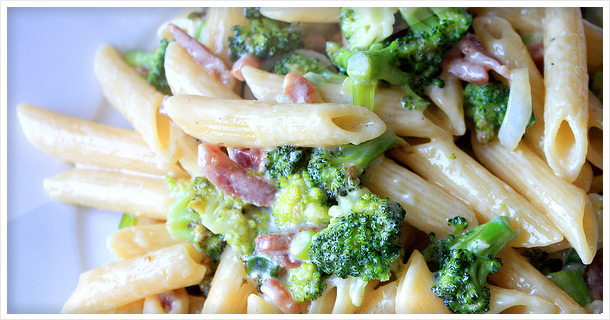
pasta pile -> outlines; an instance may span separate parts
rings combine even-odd
[[[601,100],[589,90],[589,78],[602,71],[602,29],[583,18],[579,8],[469,8],[473,19],[470,33],[477,36],[484,51],[512,73],[508,80],[496,71],[489,73],[510,88],[509,105],[496,138],[481,144],[464,109],[465,82],[445,67],[439,77],[445,86],[429,85],[424,91],[430,105],[423,109],[403,107],[401,87],[378,85],[371,110],[354,104],[353,91],[346,83],[313,80],[270,72],[268,66],[247,63],[230,75],[217,66],[218,61],[237,69],[228,46],[233,26],[250,24],[242,8],[214,8],[190,10],[159,27],[159,37],[170,41],[165,48],[163,70],[170,93],[157,89],[111,45],[102,45],[94,58],[94,72],[109,103],[127,119],[134,129],[125,129],[68,117],[34,105],[22,104],[16,108],[23,131],[33,146],[56,158],[76,164],[74,168],[44,180],[45,191],[61,202],[134,215],[136,222],[109,235],[107,245],[118,261],[82,273],[77,287],[61,311],[67,313],[452,313],[432,289],[436,280],[424,253],[429,233],[443,239],[455,231],[448,221],[457,216],[464,218],[470,229],[503,215],[518,234],[498,255],[503,266],[489,277],[489,313],[600,313],[602,301],[598,298],[581,305],[534,266],[521,252],[526,248],[538,248],[557,256],[571,248],[586,267],[601,258],[602,238],[603,121]],[[207,161],[204,144],[235,150],[270,150],[278,146],[328,148],[349,144],[358,145],[382,135],[388,129],[402,141],[367,165],[359,183],[378,196],[397,202],[406,211],[400,239],[403,249],[389,280],[363,280],[331,274],[324,278],[325,289],[314,301],[296,302],[283,290],[268,291],[249,276],[241,251],[229,242],[216,264],[197,246],[167,230],[168,212],[181,201],[168,181],[189,182],[204,175],[201,164],[223,158],[213,154]],[[261,15],[289,23],[298,22],[302,37],[330,39],[332,33],[340,36],[340,8],[260,8]],[[286,83],[313,85],[315,95],[287,97]],[[200,60],[192,53],[202,47],[213,58]],[[199,44],[186,48],[178,38],[185,35]],[[362,298],[352,296],[356,286],[361,285]],[[252,198],[263,203],[258,188]],[[205,15],[205,25],[193,17]],[[525,129],[532,113],[535,121]],[[193,293],[194,286],[206,292]]]

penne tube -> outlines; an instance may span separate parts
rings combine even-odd
[[[141,172],[156,175],[170,174],[176,176],[183,177],[187,174],[177,166],[165,163],[154,153],[137,132],[130,130],[101,124],[90,121],[77,119],[62,115],[46,109],[27,104],[22,104],[17,107],[17,115],[24,133],[30,142],[40,150],[54,157],[82,165]]]
[[[598,232],[599,235],[603,235],[603,221],[604,217],[603,206],[603,195],[595,193],[587,194],[592,205],[593,211],[597,220]],[[598,250],[603,249],[603,237],[598,237],[597,246]]]
[[[544,157],[544,94],[545,90],[544,81],[540,72],[531,57],[527,49],[520,36],[502,14],[501,17],[491,15],[479,16],[473,20],[473,28],[481,40],[483,47],[502,63],[512,69],[523,68],[527,69],[527,76],[529,80],[532,110],[536,121],[527,129],[524,137],[535,149],[538,154]],[[504,9],[511,11],[516,8],[493,8],[504,14]]]
[[[207,9],[206,17],[207,21],[201,33],[200,39],[202,44],[206,46],[209,50],[221,58],[226,65],[231,66],[232,62],[230,58],[229,45],[228,37],[233,35],[232,27],[236,25],[240,25],[242,26],[249,25],[249,21],[244,14],[244,8],[234,7],[212,7]]]
[[[269,303],[262,298],[257,295],[253,293],[248,296],[247,301],[247,314],[281,314],[278,310]]]
[[[62,313],[98,313],[117,308],[147,297],[168,291],[196,284],[202,280],[206,272],[206,267],[198,263],[203,257],[192,245],[185,243],[161,249],[146,255],[123,261],[112,263],[100,268],[91,270],[81,274],[78,285],[76,289],[62,308]]]
[[[438,185],[443,189],[469,204],[473,207],[480,224],[486,222],[497,216],[507,216],[513,229],[520,228],[520,235],[510,243],[513,247],[532,247],[543,246],[558,242],[563,238],[560,231],[547,217],[509,186],[493,175],[477,162],[450,141],[443,141],[439,140],[393,151],[389,155],[404,163],[427,180]]]
[[[130,213],[137,215],[141,215],[165,221],[170,204],[174,201],[172,194],[166,185],[164,179],[123,173],[119,172],[76,168],[44,180],[44,189],[54,198],[62,202],[105,210]]]
[[[593,171],[591,166],[589,162],[585,162],[577,178],[573,183],[573,185],[581,189],[587,193],[589,192],[591,185],[593,177]]]
[[[395,314],[395,309],[397,286],[397,281],[391,281],[376,288],[367,285],[366,289],[371,289],[366,292],[364,300],[361,306],[356,311],[356,313],[363,314]]]
[[[242,99],[234,91],[215,77],[193,60],[191,56],[176,42],[170,42],[166,48],[165,61],[165,71],[168,83],[174,95],[197,95],[225,99]]]
[[[112,310],[105,312],[108,314],[142,314],[143,309],[144,299],[141,299],[136,301]]]
[[[529,263],[527,259],[518,254],[513,248],[505,247],[497,256],[502,260],[503,265],[498,272],[489,276],[489,282],[507,289],[513,289],[524,292],[532,296],[538,296],[554,303],[556,307],[556,313],[585,313],[585,310],[572,299],[566,292],[559,288],[549,279],[543,275]]]
[[[203,307],[203,305],[205,301],[205,297],[201,296],[195,296],[189,295],[189,308],[188,313],[191,314],[200,314]]]
[[[515,151],[508,151],[495,141],[485,144],[480,144],[473,140],[472,145],[478,160],[497,176],[516,190],[537,208],[546,214],[563,234],[570,244],[578,253],[582,261],[587,265],[591,262],[597,250],[597,224],[585,191],[555,176],[549,166],[532,151],[527,145],[522,143]]]
[[[491,285],[490,286],[490,309],[487,313],[492,314],[507,313],[516,314],[551,314],[555,313],[555,305],[548,300],[538,296],[532,295],[513,289],[507,289]]]
[[[603,191],[603,174],[599,174],[599,175],[593,177],[592,179],[591,186],[589,192],[592,193],[596,193],[601,194]]]
[[[588,84],[586,46],[580,9],[576,8],[546,8],[546,14],[543,25],[544,51],[544,72],[545,94],[544,117],[545,126],[544,135],[544,151],[547,162],[552,169],[554,173],[567,181],[572,182],[576,179],[586,158],[588,144],[587,133],[588,115]]]
[[[231,247],[228,245],[221,256],[220,263],[214,275],[213,281],[202,310],[201,313],[210,314],[223,314],[227,313],[236,314],[242,314],[247,312],[247,300],[250,295],[256,293],[257,289],[248,279],[245,267],[241,259],[235,253]]]
[[[293,8],[285,7],[260,7],[261,14],[269,18],[287,22],[300,22],[323,23],[340,23],[340,8],[336,7],[298,7]]]
[[[368,165],[362,177],[362,184],[381,197],[388,198],[401,204],[406,211],[405,222],[428,234],[432,232],[442,238],[454,232],[454,228],[448,225],[448,220],[457,216],[463,216],[468,222],[469,228],[478,225],[474,211],[468,206],[448,193],[391,160],[382,156]]]
[[[589,90],[589,109],[588,132],[588,139],[587,160],[596,167],[603,170],[603,111],[602,104],[596,96]]]
[[[135,69],[127,65],[115,48],[109,45],[104,45],[97,51],[94,64],[94,70],[104,95],[113,107],[117,109],[131,124],[156,154],[162,156],[170,162],[168,151],[169,122],[167,118],[159,115],[158,111],[164,96],[138,74]]]
[[[449,139],[452,135],[429,119],[424,114],[423,110],[408,110],[403,107],[401,102],[403,94],[400,90],[384,88],[377,88],[375,96],[374,112],[386,123],[388,129],[392,130],[396,134],[400,136],[408,136],[433,138],[435,137]],[[251,67],[243,67],[242,72],[246,82],[257,100],[271,103],[276,101],[276,97],[282,93],[282,85],[284,76],[271,73]],[[350,92],[346,92],[341,84],[325,82],[317,87],[324,101],[331,103],[348,104],[353,104],[352,95]]]
[[[143,255],[156,250],[185,242],[183,239],[170,235],[165,224],[165,223],[140,226],[133,226],[119,230],[109,236],[106,243],[107,248],[116,256],[120,259],[124,260]]]
[[[336,104],[290,104],[268,103],[250,100],[227,100],[210,98],[199,96],[172,96],[165,101],[165,109],[172,120],[188,134],[206,142],[234,147],[253,148],[273,147],[283,145],[326,147],[350,143],[357,144],[374,138],[382,134],[387,127],[372,111],[359,106]]]
[[[603,29],[595,25],[588,21],[583,19],[583,23],[584,33],[586,40],[587,65],[588,73],[591,76],[603,71]]]
[[[425,90],[427,95],[438,108],[442,110],[449,122],[448,128],[451,133],[456,136],[461,136],[465,134],[466,130],[463,105],[463,90],[461,80],[447,72],[443,72],[438,78],[444,81],[444,87],[441,88],[434,85],[428,86]]]

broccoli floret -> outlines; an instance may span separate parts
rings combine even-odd
[[[350,45],[350,49],[366,49],[375,43],[380,42],[392,35],[393,31],[393,26],[395,21],[394,16],[397,10],[396,8],[372,7],[367,8],[363,7],[347,7],[341,9],[340,14],[341,28]]]
[[[307,172],[316,185],[325,191],[329,198],[334,198],[339,195],[345,195],[348,191],[356,189],[360,182],[359,177],[370,162],[382,154],[393,146],[399,141],[398,137],[388,130],[383,134],[376,138],[357,145],[348,144],[335,148],[312,148],[311,155],[307,167]]]
[[[244,214],[249,204],[244,203],[241,199],[224,194],[206,179],[202,177],[196,177],[193,183],[194,196],[188,203],[187,208],[198,214],[202,225],[214,233],[222,235],[227,242],[238,252],[244,255],[252,253],[254,249],[254,239],[258,233],[256,220]]]
[[[466,117],[470,119],[474,122],[477,139],[480,143],[486,143],[491,141],[496,135],[504,119],[506,112],[510,90],[508,86],[498,82],[489,82],[488,84],[482,85],[476,85],[469,82],[464,89],[464,106]],[[535,120],[532,112],[528,126],[531,126]]]
[[[365,194],[353,202],[349,213],[334,218],[327,227],[313,236],[309,251],[311,261],[325,274],[335,274],[339,277],[344,279],[350,276],[361,278],[365,281],[375,279],[386,281],[391,277],[390,267],[392,263],[400,254],[401,246],[397,241],[401,234],[400,225],[405,216],[406,212],[399,204],[388,199],[382,199],[378,196],[373,194]]]
[[[297,73],[303,75],[309,72],[316,72],[325,69],[325,67],[321,65],[319,59],[316,58],[308,59],[297,53],[294,53],[279,60],[274,66],[272,72],[278,74],[285,75],[292,72]]]
[[[314,264],[306,262],[303,262],[300,267],[296,268],[288,269],[287,287],[295,301],[300,302],[316,300],[322,293],[326,286],[326,285],[323,281],[322,276]]]
[[[165,53],[169,42],[163,38],[159,47],[154,52],[147,52],[139,50],[136,50],[128,52],[124,55],[126,61],[130,66],[140,68],[140,70],[144,67],[144,78],[151,84],[161,92],[168,95],[172,95],[166,78],[164,66]]]
[[[488,275],[497,272],[502,265],[501,260],[495,257],[499,251],[519,234],[519,229],[513,230],[510,226],[506,217],[501,216],[493,219],[488,222],[458,236],[457,234],[467,228],[467,221],[461,217],[453,218],[448,222],[455,227],[456,231],[445,239],[437,241],[434,234],[430,234],[430,244],[423,252],[431,270],[435,271],[435,284],[432,288],[433,293],[443,300],[445,305],[454,313],[483,313],[489,311],[490,291],[486,280]]]
[[[598,98],[601,101],[603,101],[603,73],[601,72],[597,72],[591,80],[591,85],[590,83],[591,90]]]
[[[306,164],[306,150],[298,147],[290,146],[279,146],[267,153],[267,161],[265,166],[269,175],[274,178],[278,178],[284,176],[288,176],[297,172]]]
[[[279,178],[279,183],[280,189],[276,195],[276,199],[272,207],[273,215],[275,223],[280,227],[295,226],[306,224],[328,224],[330,220],[328,213],[329,208],[326,204],[328,200],[325,192],[314,184],[310,179],[306,171]]]
[[[261,59],[268,59],[282,53],[286,53],[304,46],[300,38],[300,32],[296,31],[295,24],[288,24],[267,18],[261,15],[256,8],[251,8],[246,10],[246,17],[250,19],[250,24],[246,26],[241,26],[237,25],[232,27],[233,35],[228,37],[230,51],[232,60],[236,60],[244,54],[249,53]]]

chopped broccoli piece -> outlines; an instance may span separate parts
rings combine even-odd
[[[296,268],[288,269],[287,287],[295,301],[300,302],[316,300],[322,293],[326,286],[322,279],[322,275],[313,263],[303,262],[300,267]]]
[[[519,229],[512,230],[506,217],[501,216],[495,218],[484,224],[476,227],[458,236],[457,234],[467,228],[467,222],[464,218],[459,217],[449,220],[449,224],[455,227],[456,231],[445,239],[437,241],[433,233],[430,236],[430,244],[423,252],[431,270],[435,271],[435,284],[432,289],[436,296],[443,299],[445,305],[454,313],[483,313],[489,311],[490,291],[486,280],[488,275],[497,272],[502,265],[500,259],[495,257],[499,251],[519,234]]]
[[[272,278],[277,278],[279,275],[279,267],[276,263],[271,260],[261,256],[256,256],[247,260],[246,266],[247,268],[247,273],[249,277],[256,280],[260,284],[264,283],[267,279]]]
[[[546,277],[548,278],[556,285],[564,291],[575,301],[583,307],[592,301],[591,295],[584,279],[582,271],[575,269],[570,269],[566,270],[563,270],[547,274]]]
[[[128,214],[124,213],[121,218],[118,228],[119,230],[122,229],[133,226],[135,226],[137,221],[137,217],[136,216],[132,214]]]
[[[374,7],[343,7],[340,11],[341,28],[350,45],[350,49],[366,49],[375,43],[379,43],[393,34],[393,27],[395,20],[394,15],[397,10],[396,8]]]
[[[272,207],[274,220],[279,227],[296,226],[304,224],[328,224],[330,220],[328,213],[327,198],[326,193],[315,185],[309,178],[307,172],[303,172],[279,178],[279,183],[280,189],[276,195],[276,199]]]
[[[273,73],[284,75],[292,72],[297,73],[303,75],[309,72],[316,72],[325,69],[325,66],[321,66],[319,59],[316,58],[308,59],[297,53],[293,53],[277,61],[273,68]]]
[[[298,147],[290,146],[279,146],[267,153],[267,162],[264,164],[270,176],[274,178],[285,177],[298,172],[306,163],[306,150]]]
[[[316,185],[325,191],[329,198],[334,198],[339,195],[345,195],[348,191],[356,189],[360,182],[359,177],[370,162],[392,147],[399,141],[398,137],[388,130],[383,134],[376,138],[357,145],[350,144],[331,149],[319,148],[313,148],[307,167],[307,172]]]
[[[251,20],[255,19],[259,19],[263,18],[263,16],[260,12],[260,7],[246,7],[244,10],[244,15],[247,19]]]
[[[268,59],[280,54],[289,52],[295,49],[302,48],[303,44],[300,38],[300,32],[296,31],[295,24],[288,24],[267,18],[261,15],[257,8],[246,9],[246,17],[250,19],[250,24],[246,26],[241,26],[237,25],[232,27],[233,35],[228,37],[229,47],[231,52],[230,56],[232,60],[236,60],[244,54],[249,53],[261,59]]]
[[[161,92],[168,95],[171,95],[171,91],[168,84],[165,74],[164,63],[166,49],[168,45],[168,41],[163,38],[159,47],[154,52],[147,52],[139,50],[136,50],[128,52],[124,55],[126,62],[133,67],[146,68],[144,77],[147,81]]]
[[[481,143],[487,143],[494,139],[504,119],[506,112],[509,95],[510,91],[509,87],[499,82],[489,82],[488,84],[482,85],[476,85],[469,82],[464,89],[464,106],[466,117],[472,119],[474,123],[477,140]],[[532,125],[535,121],[533,113],[532,113],[528,127]]]
[[[405,216],[406,212],[399,204],[388,199],[382,199],[378,196],[373,194],[365,194],[352,203],[350,213],[333,219],[327,227],[313,236],[309,251],[311,261],[325,274],[335,274],[339,277],[344,279],[350,276],[359,277],[365,280],[378,279],[386,282],[390,277],[390,267],[392,263],[400,254],[401,246],[397,240],[401,234],[400,225]]]
[[[591,80],[591,91],[597,96],[600,101],[603,101],[603,73],[601,72],[597,72]]]

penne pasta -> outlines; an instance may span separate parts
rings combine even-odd
[[[478,159],[491,171],[497,176],[502,179],[527,199],[533,205],[546,214],[559,229],[577,252],[584,263],[589,264],[595,255],[597,238],[597,224],[585,191],[561,179],[553,174],[552,170],[523,143],[514,151],[510,152],[494,141],[483,145],[473,140],[472,144]],[[517,178],[516,174],[527,179]]]
[[[177,42],[170,42],[166,48],[165,61],[165,71],[168,83],[174,95],[197,95],[225,99],[242,99],[230,88],[224,84],[193,60],[186,50],[181,47]]]
[[[469,228],[479,225],[473,210],[465,204],[436,186],[385,157],[381,158],[369,164],[362,178],[362,184],[378,195],[389,198],[400,203],[407,212],[404,220],[409,224],[426,233],[434,233],[443,239],[449,234],[453,233],[454,228],[448,225],[448,220],[457,216],[464,217],[468,222]]]
[[[367,286],[367,289],[372,289],[365,293],[365,298],[361,306],[356,311],[356,313],[365,314],[391,314],[395,313],[396,296],[397,286],[397,281],[392,281],[385,284],[378,284],[379,288],[372,288],[375,286]]]
[[[206,142],[236,147],[253,148],[274,147],[280,145],[313,146],[332,146],[350,143],[357,144],[374,138],[382,134],[386,128],[384,123],[370,110],[358,106],[335,104],[277,104],[253,101],[228,100],[216,99],[198,96],[172,96],[165,101],[165,108],[170,118],[188,134]]]
[[[577,178],[573,183],[573,185],[585,191],[585,192],[589,192],[591,185],[593,177],[593,171],[591,166],[589,162],[585,162]]]
[[[291,22],[306,22],[329,23],[336,23],[340,22],[339,16],[340,14],[340,8],[334,7],[323,7],[321,8],[311,7],[293,8],[281,7],[261,7],[261,14],[269,18],[282,21]]]
[[[233,7],[212,7],[207,9],[207,21],[202,31],[202,34],[200,38],[202,44],[206,46],[212,52],[221,58],[229,67],[232,63],[230,57],[228,36],[234,36],[231,28],[236,25],[240,25],[244,26],[249,24],[249,20],[245,18],[243,12],[245,8]]]
[[[601,194],[603,190],[603,174],[599,174],[601,175],[594,176],[592,179],[591,186],[589,192],[592,193],[596,193]]]
[[[408,110],[403,107],[401,103],[403,93],[399,90],[383,88],[378,88],[375,97],[374,111],[386,124],[388,129],[392,130],[396,134],[402,136],[424,137],[431,138],[435,137],[449,139],[451,136],[448,132],[427,118],[422,110]],[[270,73],[251,67],[243,67],[242,72],[246,82],[257,100],[271,103],[276,101],[276,97],[282,93],[283,76]],[[325,82],[317,87],[323,100],[330,103],[349,104],[353,103],[351,92],[346,92],[341,84]],[[443,100],[444,104],[449,106],[452,102]],[[442,99],[439,93],[437,100]]]
[[[44,181],[44,190],[54,198],[66,203],[91,207],[111,211],[124,212],[165,220],[170,205],[173,200],[173,196],[167,187],[163,179],[123,173],[118,172],[87,169],[74,169],[66,171]]]
[[[145,314],[184,314],[188,313],[189,307],[189,296],[184,288],[177,289],[165,292],[145,298],[144,301],[142,313]]]
[[[94,70],[103,92],[105,96],[113,107],[117,109],[131,124],[156,154],[165,158],[169,162],[173,162],[169,159],[168,148],[169,122],[167,118],[159,115],[158,111],[164,96],[138,74],[135,69],[127,65],[115,48],[109,45],[104,45],[97,51],[94,64]]]
[[[520,235],[511,242],[511,246],[524,247],[532,247],[543,246],[558,242],[563,238],[558,228],[543,214],[509,186],[493,175],[450,141],[442,141],[438,140],[393,151],[389,155],[408,166],[427,180],[438,185],[445,190],[473,207],[480,223],[486,222],[497,216],[507,216],[513,229],[520,228]]]
[[[112,263],[107,266],[85,272],[81,275],[77,288],[62,308],[62,313],[97,313],[117,308],[147,297],[171,290],[181,288],[199,283],[203,278],[206,272],[206,267],[198,263],[203,256],[191,245],[184,243],[161,249],[146,255],[119,262]]]
[[[596,167],[603,170],[603,111],[601,102],[597,98],[590,90],[589,93],[589,106],[588,135],[588,139],[587,160]]]
[[[252,292],[247,298],[247,314],[278,314],[281,313],[277,310],[270,304],[262,298]]]
[[[170,235],[165,224],[165,223],[140,226],[134,226],[122,229],[110,235],[107,240],[107,248],[116,256],[120,259],[124,260],[143,255],[156,250],[185,242],[183,239]]]
[[[603,71],[603,29],[596,26],[587,20],[583,20],[583,28],[586,40],[587,65],[588,73],[591,76]]]
[[[588,115],[588,80],[586,60],[586,46],[580,10],[576,8],[547,8],[543,27],[544,43],[544,72],[545,94],[544,117],[545,126],[544,133],[544,151],[547,162],[555,174],[570,182],[575,180],[586,158],[588,144],[587,133]]]
[[[150,148],[136,131],[96,123],[90,121],[77,119],[62,115],[33,105],[22,104],[17,107],[17,114],[23,131],[30,142],[40,150],[54,157],[83,165],[140,172],[156,175],[169,174],[184,178],[187,174],[177,166],[164,163]]]
[[[466,127],[464,119],[463,98],[463,91],[461,81],[453,75],[447,72],[443,72],[438,78],[444,81],[444,85],[442,88],[433,85],[426,87],[425,92],[432,101],[444,114],[449,123],[446,127],[455,136],[460,136],[464,135],[466,131]]]
[[[490,288],[490,309],[488,313],[493,314],[505,313],[536,314],[550,314],[555,313],[555,305],[548,300],[537,296],[528,294],[517,290],[503,288],[491,285]]]

